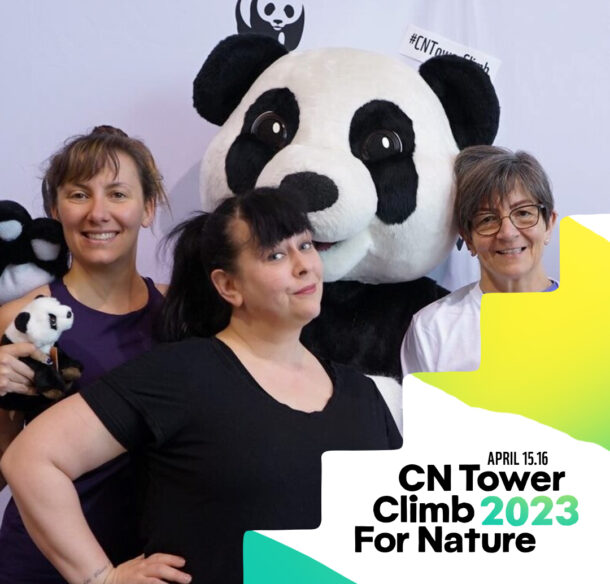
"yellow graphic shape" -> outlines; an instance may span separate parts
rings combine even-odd
[[[551,293],[484,294],[481,315],[481,367],[475,372],[421,373],[416,377],[457,397],[469,405],[496,411],[520,414],[565,432],[578,439],[597,443],[610,450],[610,242],[570,218],[561,220],[560,274],[561,278],[559,289]]]

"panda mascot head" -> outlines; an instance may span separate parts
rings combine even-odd
[[[223,40],[207,58],[194,82],[194,104],[201,117],[222,127],[209,145],[202,162],[200,180],[204,207],[210,207],[228,194],[237,195],[256,186],[289,186],[308,211],[325,270],[326,285],[321,318],[313,322],[318,329],[310,343],[331,358],[352,363],[369,372],[399,375],[399,344],[414,311],[437,297],[432,288],[404,288],[404,282],[417,282],[447,256],[457,237],[452,217],[452,168],[455,155],[465,146],[492,142],[498,128],[499,106],[494,88],[485,72],[475,64],[454,56],[435,57],[423,64],[418,72],[391,57],[359,50],[330,48],[291,53],[271,38],[255,35],[237,35]]]
[[[15,201],[3,200],[0,204],[0,305],[24,295],[35,288],[48,283],[53,279],[62,277],[68,269],[68,251],[60,223],[51,218],[39,218],[33,219],[25,208]]]

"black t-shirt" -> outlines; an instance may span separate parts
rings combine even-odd
[[[143,521],[147,555],[157,552],[173,553],[187,558],[185,570],[193,575],[193,583],[242,583],[242,538],[246,530],[316,528],[321,521],[321,453],[330,450],[361,450],[399,448],[402,441],[384,401],[371,380],[343,365],[331,364],[326,366],[333,381],[333,394],[322,412],[304,413],[278,402],[262,389],[229,348],[217,339],[192,338],[181,342],[161,345],[134,361],[115,370],[80,393],[107,428],[126,449],[143,453],[148,482]]]

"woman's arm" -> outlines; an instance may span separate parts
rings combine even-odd
[[[0,396],[10,392],[26,394],[30,395],[35,393],[32,387],[34,373],[32,369],[19,360],[19,357],[31,356],[35,353],[36,349],[32,343],[18,343],[9,345],[0,346]],[[19,412],[10,412],[6,410],[0,409],[0,460],[9,445],[23,427],[23,414]],[[0,337],[24,305],[31,301],[31,294],[20,299],[7,303],[0,308]],[[0,491],[7,483],[0,472]]]
[[[7,448],[23,427],[24,419],[23,414],[19,412],[12,412],[0,409],[0,460],[1,460]],[[7,482],[0,471],[0,491],[6,486]]]
[[[39,416],[26,427],[10,446],[0,463],[2,470],[10,485],[24,522],[35,543],[66,579],[73,584],[109,584],[149,582],[189,582],[191,577],[175,568],[184,566],[183,558],[162,554],[155,554],[147,558],[137,558],[114,568],[92,533],[84,518],[78,497],[72,481],[79,476],[126,451],[121,444],[115,440],[84,400],[77,394],[60,402]]]

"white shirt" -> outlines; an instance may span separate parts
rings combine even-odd
[[[401,347],[401,361],[403,376],[417,372],[465,371],[477,370],[480,365],[480,313],[482,292],[478,282],[474,282],[455,291],[443,298],[425,307],[414,315]]]

